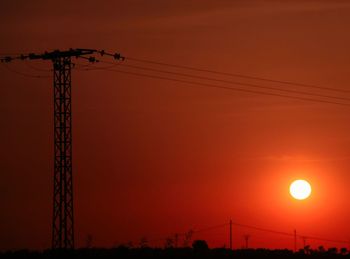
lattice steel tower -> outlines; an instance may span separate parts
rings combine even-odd
[[[72,152],[72,113],[71,104],[72,92],[71,90],[72,86],[71,82],[72,58],[81,58],[86,59],[91,62],[97,62],[94,56],[85,56],[98,53],[102,56],[110,56],[117,60],[125,60],[119,53],[111,54],[104,51],[100,51],[89,49],[70,49],[66,51],[58,50],[41,54],[32,54],[9,57],[1,57],[0,61],[7,63],[13,60],[37,59],[50,60],[53,64],[54,117],[54,175],[53,198],[52,242],[52,249],[70,249],[74,248],[74,222],[73,189]]]
[[[71,57],[56,57],[52,59],[53,63],[54,116],[54,169],[53,208],[52,243],[52,248],[74,248],[74,221],[72,171],[72,121],[71,98]]]
[[[28,59],[38,59],[51,60],[53,64],[54,118],[54,165],[53,198],[52,240],[52,249],[69,249],[74,248],[74,217],[73,194],[72,152],[72,120],[71,97],[72,92],[71,75],[72,64],[71,57],[82,57],[86,55],[95,53],[95,50],[79,49],[71,49],[67,51],[55,51],[39,55],[33,54],[28,55]]]

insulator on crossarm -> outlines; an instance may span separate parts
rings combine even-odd
[[[119,60],[125,60],[125,57],[121,56],[121,54],[120,53],[116,53],[113,55],[114,59]]]
[[[0,61],[3,62],[8,63],[12,61],[12,57],[6,56],[8,57],[6,57]]]
[[[98,60],[94,57],[89,57],[88,60],[89,62],[94,63],[98,62]]]

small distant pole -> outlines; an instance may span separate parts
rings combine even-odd
[[[176,232],[175,237],[175,248],[178,248],[178,236],[179,236]]]
[[[232,220],[231,218],[229,223],[230,231],[230,250],[232,250]]]
[[[248,249],[249,245],[248,247],[250,235],[246,235],[244,236],[245,242],[245,248]]]
[[[297,233],[295,228],[294,233],[294,252],[297,252]]]
[[[305,236],[302,237],[303,241],[303,248],[305,249],[307,241],[307,237]]]

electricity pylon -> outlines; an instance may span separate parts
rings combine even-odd
[[[91,56],[87,57],[87,55],[98,53],[102,55],[107,55],[112,56],[116,59],[124,59],[119,53],[113,54],[109,54],[104,51],[99,51],[91,49],[70,49],[66,51],[60,51],[58,50],[41,54],[34,54],[22,55],[15,57],[8,57],[0,58],[0,62],[9,62],[16,59],[23,60],[27,59],[32,60],[38,59],[51,61],[53,65],[53,80],[54,102],[54,170],[53,203],[52,234],[52,249],[74,249],[74,222],[73,189],[72,160],[72,126],[71,91],[72,85],[71,80],[72,58],[84,58],[92,62],[96,61],[95,57]]]

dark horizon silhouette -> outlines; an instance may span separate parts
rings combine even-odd
[[[65,249],[59,250],[32,251],[28,250],[10,251],[0,253],[0,258],[117,258],[125,259],[130,258],[156,258],[188,258],[214,258],[218,259],[241,258],[321,258],[349,258],[350,254],[347,248],[338,249],[336,248],[332,248],[326,249],[322,246],[316,249],[310,249],[310,247],[306,247],[295,252],[287,249],[279,249],[273,250],[261,248],[255,249],[240,249],[232,250],[225,248],[209,248],[205,240],[194,240],[191,247],[178,248],[172,247],[160,248],[142,247],[134,248],[123,245],[113,248],[82,248],[74,250]]]

